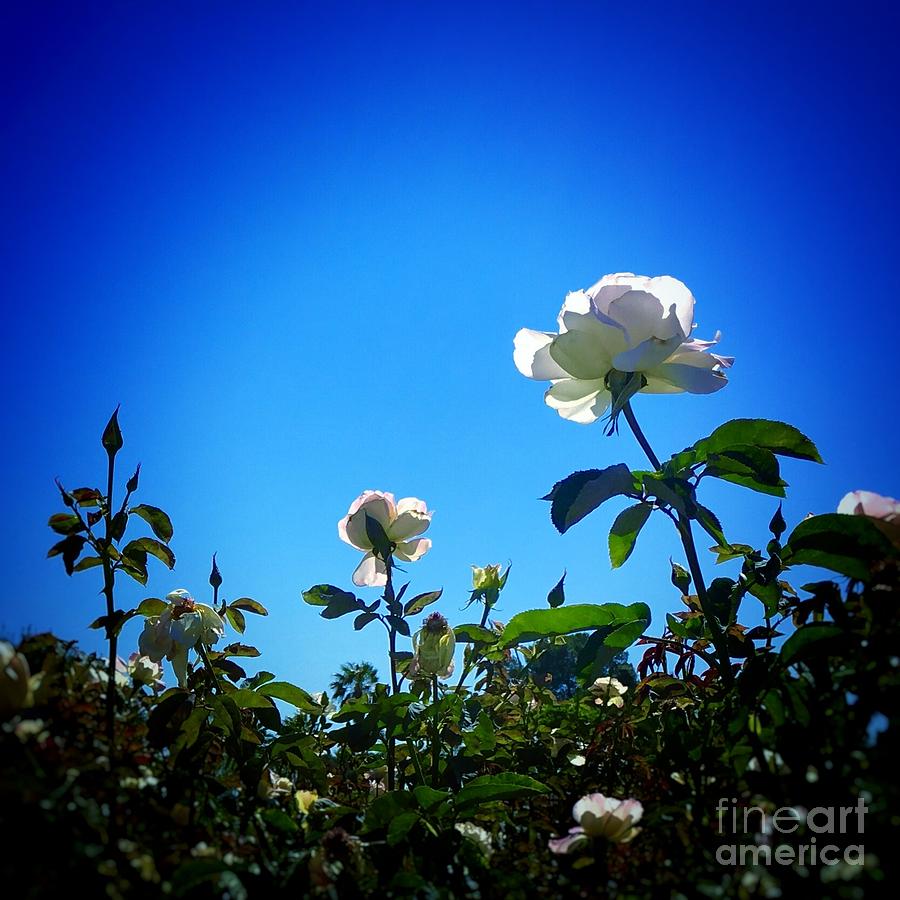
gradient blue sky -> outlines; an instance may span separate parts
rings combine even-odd
[[[635,409],[659,455],[669,455],[733,416],[790,420],[818,442],[826,467],[787,461],[787,520],[834,509],[844,492],[860,487],[898,496],[896,225],[898,202],[897,5],[643,3],[637,11],[606,3],[192,3],[4,4],[0,17],[3,194],[0,279],[5,310],[3,475],[8,508],[0,526],[6,569],[0,594],[0,632],[49,629],[100,650],[103,638],[85,627],[103,608],[95,571],[67,578],[59,561],[43,559],[53,539],[45,518],[58,508],[53,476],[72,486],[102,482],[105,461],[98,437],[112,409],[121,402],[123,480],[138,460],[144,464],[139,500],[163,506],[174,518],[176,571],[153,565],[148,588],[122,583],[121,606],[183,586],[204,597],[211,553],[218,550],[226,597],[252,595],[270,607],[269,619],[251,619],[247,639],[264,650],[260,665],[310,689],[322,688],[341,661],[368,658],[384,670],[383,631],[353,632],[350,618],[328,623],[300,601],[300,590],[323,580],[347,586],[359,554],[337,540],[336,522],[365,487],[419,496],[435,509],[432,552],[409,569],[414,591],[445,587],[440,609],[458,624],[473,563],[514,563],[499,619],[542,604],[565,568],[570,602],[646,601],[658,618],[676,603],[666,559],[680,550],[668,521],[651,522],[627,567],[610,572],[605,542],[615,503],[560,537],[538,497],[572,469],[643,461],[631,438],[565,422],[542,404],[542,387],[519,376],[512,363],[512,337],[521,326],[550,330],[565,294],[613,271],[676,275],[695,292],[700,336],[723,330],[722,351],[738,358],[728,388],[713,396],[639,397]],[[726,485],[705,493],[732,539],[761,543],[776,502]],[[126,656],[138,637],[134,622],[123,633]]]

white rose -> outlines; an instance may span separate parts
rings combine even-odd
[[[405,562],[413,562],[422,557],[431,547],[431,539],[417,537],[429,528],[433,512],[428,510],[424,501],[411,497],[395,501],[394,495],[386,492],[366,490],[351,505],[347,515],[338,522],[338,532],[340,539],[366,554],[352,576],[353,583],[358,586],[384,586],[386,582],[386,569],[384,561],[374,555],[372,543],[368,536],[366,526],[366,514],[380,524],[389,540],[395,547],[393,554],[396,558]]]
[[[570,853],[587,843],[591,838],[600,837],[615,843],[626,843],[632,840],[640,830],[634,826],[641,819],[643,812],[642,804],[634,799],[619,799],[605,796],[600,793],[594,793],[585,796],[575,803],[572,814],[578,825],[570,830],[567,837],[549,840],[549,847],[552,852],[560,854]]]
[[[521,373],[532,379],[552,381],[544,401],[562,417],[585,425],[593,422],[605,413],[612,400],[607,379],[611,372],[641,373],[643,383],[639,390],[648,393],[713,393],[728,383],[723,369],[730,367],[734,359],[705,352],[719,341],[718,332],[712,342],[691,339],[695,298],[684,284],[671,276],[649,277],[620,273],[605,276],[588,290],[569,293],[558,316],[559,334],[522,329],[515,336],[514,362]]]

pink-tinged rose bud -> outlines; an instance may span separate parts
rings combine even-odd
[[[514,362],[519,371],[528,378],[552,382],[544,401],[562,417],[581,424],[593,423],[604,414],[612,402],[611,387],[617,391],[628,385],[628,391],[665,394],[685,392],[700,394],[716,392],[728,383],[724,370],[732,366],[734,359],[706,352],[719,341],[719,333],[710,341],[693,339],[695,298],[684,284],[671,276],[648,277],[625,273],[607,275],[590,288],[568,293],[558,317],[558,333],[521,329],[514,338]]]
[[[393,493],[365,490],[351,505],[346,516],[338,522],[338,532],[340,539],[364,553],[363,559],[353,574],[353,583],[358,586],[384,586],[386,582],[386,568],[384,560],[376,556],[366,523],[367,516],[380,525],[392,547],[392,555],[402,562],[414,562],[421,558],[431,547],[431,539],[418,537],[429,527],[434,512],[428,510],[424,501],[411,497],[395,501]]]
[[[884,520],[888,522],[900,521],[900,501],[894,498],[863,490],[858,490],[845,494],[836,511],[841,514],[848,514],[863,515]]]
[[[642,818],[643,808],[640,802],[634,799],[620,799],[607,797],[599,792],[582,797],[573,807],[573,817],[578,825],[570,830],[568,836],[548,841],[551,852],[562,854],[571,853],[586,845],[591,839],[600,837],[615,843],[626,843],[632,840],[641,830],[634,825]]]

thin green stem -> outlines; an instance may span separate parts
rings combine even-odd
[[[727,640],[720,623],[710,608],[706,587],[692,532],[691,518],[677,509],[677,527],[685,552],[689,568],[703,613],[709,625],[713,642],[717,652],[718,668],[722,680],[727,684],[733,680],[730,658],[727,648]],[[661,464],[640,427],[629,402],[624,405],[622,412],[633,434],[653,467],[658,471],[662,468]]]
[[[396,741],[391,728],[386,735],[387,741],[387,791],[394,791],[396,782]],[[397,676],[396,651],[396,629],[392,621],[388,623],[389,647],[389,657],[392,694],[395,695],[400,691]],[[385,560],[386,572],[386,581],[384,597],[388,607],[388,612],[392,615],[392,606],[395,597],[392,580],[392,557],[388,556]]]
[[[201,641],[197,643],[197,648],[217,695],[222,693],[222,687],[217,674],[212,664],[205,647]]]
[[[105,544],[101,556],[104,578],[103,592],[106,599],[107,625],[107,636],[109,644],[108,679],[106,705],[106,725],[109,766],[112,771],[115,755],[115,727],[116,693],[115,675],[117,655],[118,627],[114,620],[114,583],[115,577],[109,553],[113,539],[113,516],[112,512],[114,473],[114,455],[108,454],[107,488],[105,522]]]
[[[440,733],[437,711],[437,705],[439,701],[438,682],[437,675],[432,675],[432,692],[433,708],[432,713],[431,760],[431,786],[436,789],[439,775],[440,743],[439,741]]]

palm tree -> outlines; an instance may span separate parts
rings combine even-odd
[[[338,704],[346,698],[359,698],[378,682],[378,673],[374,666],[366,661],[356,663],[345,663],[340,666],[339,672],[335,674],[330,686],[334,702]]]

